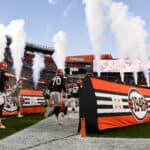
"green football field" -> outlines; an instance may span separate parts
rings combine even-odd
[[[87,134],[87,136],[94,137],[106,137],[123,138],[150,138],[150,122],[142,124],[131,126],[119,128],[106,130],[100,133],[96,134]],[[44,115],[42,114],[34,114],[30,115],[25,115],[24,117],[20,118],[19,118],[16,116],[6,117],[3,121],[6,126],[6,129],[0,129],[0,139],[4,138],[19,131],[32,125],[44,119]]]
[[[43,119],[44,119],[44,118],[43,114],[34,114],[30,115],[26,115],[21,118],[16,117],[18,116],[13,116],[4,118],[3,122],[6,127],[5,129],[0,129],[0,139],[1,139],[15,133],[16,132],[17,132],[34,124],[38,122]]]

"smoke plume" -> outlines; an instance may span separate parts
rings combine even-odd
[[[65,69],[64,68],[65,54],[67,48],[67,44],[66,33],[62,31],[60,31],[55,35],[54,35],[53,39],[55,51],[56,51],[56,60],[55,60],[58,67],[59,68]]]
[[[4,25],[0,24],[0,62],[4,60],[4,55],[7,41],[6,38],[6,30]]]
[[[24,20],[21,19],[19,20],[20,19],[11,21],[7,28],[8,32],[7,34],[12,38],[12,42],[10,46],[11,53],[13,60],[13,68],[15,72],[17,81],[19,80],[20,76],[23,63],[22,60],[24,56],[25,47],[26,35],[24,29]]]
[[[64,17],[66,17],[73,6],[73,4],[75,0],[71,0],[70,3],[69,3],[64,11],[64,14],[63,12]]]
[[[139,59],[143,60],[147,59],[147,45],[146,43],[147,33],[145,29],[145,22],[138,16],[133,16],[133,14],[129,13],[128,6],[121,2],[119,3],[113,2],[111,6],[110,5],[109,16],[111,23],[111,27],[112,31],[115,35],[116,40],[117,44],[117,49],[119,57],[122,58]]]
[[[87,24],[89,35],[91,42],[93,50],[94,50],[96,65],[95,71],[98,71],[100,67],[97,64],[99,64],[99,56],[102,45],[103,36],[104,28],[104,10],[109,3],[109,0],[83,0],[83,4],[85,4],[85,12],[87,23]]]
[[[33,72],[33,78],[35,90],[37,87],[37,85],[40,78],[40,73],[42,70],[43,68],[44,70],[45,65],[44,60],[44,58],[43,54],[37,53],[33,53],[35,54],[33,60],[33,64],[32,68]]]
[[[55,5],[56,1],[57,0],[48,0],[48,3],[52,5]]]

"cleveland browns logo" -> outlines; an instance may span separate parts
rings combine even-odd
[[[8,112],[12,112],[17,111],[17,104],[16,100],[14,101],[13,102],[12,97],[7,97],[6,95],[5,100],[4,109],[3,107],[4,111]]]
[[[136,119],[141,120],[142,120],[146,117],[148,110],[148,102],[144,97],[144,96],[139,93],[136,89],[131,89],[128,95],[128,99],[129,107],[132,113],[136,118]]]

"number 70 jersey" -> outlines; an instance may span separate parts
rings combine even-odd
[[[63,89],[64,93],[66,90],[66,86],[65,88],[66,82],[66,77],[64,76],[57,75],[53,77],[50,83],[49,88],[51,92],[54,91],[61,92]]]

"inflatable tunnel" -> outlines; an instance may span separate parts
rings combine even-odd
[[[80,118],[85,118],[86,122],[86,131],[89,132],[97,132],[109,129],[128,126],[133,125],[139,124],[150,121],[150,88],[146,88],[134,86],[126,85],[124,84],[107,81],[96,77],[86,77],[84,80],[83,84],[83,88],[81,89],[80,96]]]
[[[22,114],[26,114],[39,113],[43,113],[45,110],[44,103],[45,105],[45,100],[43,96],[43,91],[37,90],[31,90],[25,89],[21,89],[20,92],[20,97],[21,97],[20,101],[21,105],[21,109],[20,109]],[[17,106],[16,99],[15,102],[13,101],[11,96],[7,96],[6,98],[4,107],[3,112],[3,116],[7,116],[16,115],[18,114],[17,109],[18,107]]]

